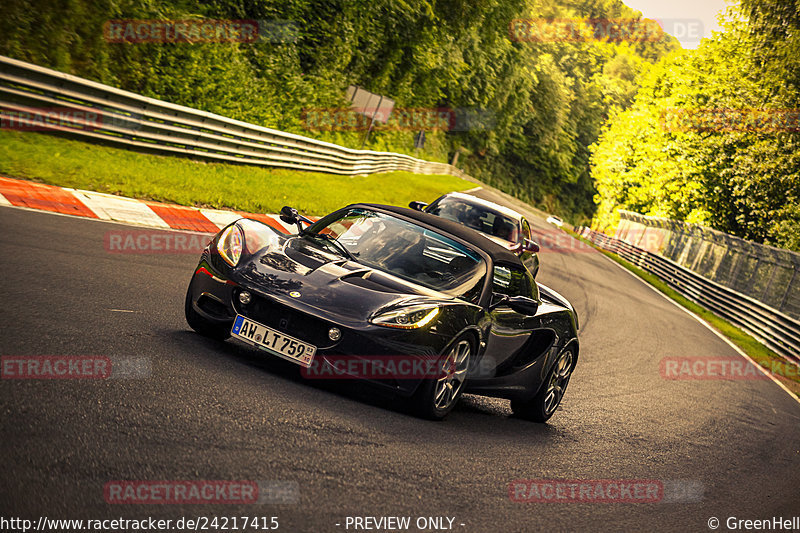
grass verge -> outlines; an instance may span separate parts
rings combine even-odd
[[[59,186],[83,189],[137,198],[201,207],[226,208],[258,213],[277,213],[283,205],[291,205],[308,215],[323,215],[352,202],[365,202],[404,205],[413,200],[430,201],[444,192],[473,188],[475,184],[453,176],[443,175],[423,175],[406,172],[394,172],[352,177],[283,169],[268,169],[259,167],[220,163],[206,163],[179,157],[152,155],[72,140],[40,133],[0,130],[0,174],[14,178],[21,178]]]
[[[705,321],[726,337],[767,371],[773,367],[773,363],[781,363],[777,366],[779,372],[769,372],[785,385],[796,397],[800,398],[800,376],[797,371],[797,367],[785,361],[782,357],[739,328],[705,308],[691,301],[670,287],[658,277],[632,264],[618,255],[603,249],[572,231],[564,228],[573,237],[589,245],[624,267]]]

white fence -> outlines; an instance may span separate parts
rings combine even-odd
[[[124,147],[171,155],[189,156],[213,161],[295,169],[347,175],[354,175],[393,171],[407,171],[423,174],[448,174],[469,179],[466,175],[449,164],[426,161],[402,154],[353,149],[232,119],[191,108],[147,97],[0,55],[0,118],[7,124],[68,134],[89,141],[113,143]],[[81,113],[90,114],[94,119],[77,124],[41,120],[42,110],[60,110],[73,117]]]
[[[760,301],[775,309],[800,320],[800,253],[756,243],[699,225],[659,217],[647,216],[627,211],[620,211],[621,219],[615,237],[628,243],[670,259],[696,273],[738,292]]]

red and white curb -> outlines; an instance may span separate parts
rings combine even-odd
[[[198,208],[140,200],[96,192],[60,187],[4,177],[0,176],[0,205],[21,207],[154,228],[186,230],[205,233],[215,233],[233,221],[243,217],[257,219],[285,233],[293,233],[297,229],[282,222],[277,215],[250,213],[235,211]]]

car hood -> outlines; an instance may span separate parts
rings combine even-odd
[[[385,272],[326,251],[299,236],[279,240],[279,245],[259,252],[244,260],[235,270],[235,281],[252,290],[270,296],[294,306],[315,309],[328,315],[333,319],[349,323],[366,321],[378,310],[409,300],[432,300],[443,301],[454,300],[451,296],[435,291]]]

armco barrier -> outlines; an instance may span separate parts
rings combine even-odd
[[[79,136],[84,140],[109,142],[130,148],[144,149],[166,154],[196,157],[214,161],[287,168],[347,175],[367,174],[399,170],[425,174],[449,174],[464,178],[470,178],[449,164],[425,161],[404,154],[353,149],[232,119],[191,108],[147,97],[0,55],[0,119],[25,127],[32,127]],[[43,109],[57,109],[72,113],[91,113],[101,116],[100,122],[75,127],[25,119],[26,113],[34,115]]]
[[[620,219],[614,237],[630,244],[670,259],[693,272],[733,290],[747,295],[795,319],[800,319],[800,253],[754,242],[697,224],[688,223],[663,217],[650,216],[619,209]]]
[[[671,260],[587,228],[577,228],[578,234],[604,249],[615,253],[640,268],[658,277],[683,296],[723,317],[749,334],[780,355],[795,363],[800,365],[800,322],[746,295],[733,290],[701,276]]]

